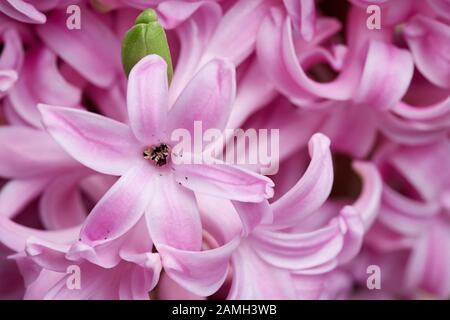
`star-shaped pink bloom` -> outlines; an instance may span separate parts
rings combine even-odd
[[[75,109],[40,105],[43,122],[48,131],[67,152],[83,164],[99,172],[121,177],[97,204],[85,222],[80,232],[80,245],[85,249],[103,245],[123,235],[135,225],[144,213],[152,239],[156,245],[164,244],[178,249],[197,251],[201,249],[202,237],[202,228],[194,193],[198,192],[241,202],[259,202],[273,196],[273,182],[265,177],[219,161],[213,163],[189,164],[173,161],[174,154],[169,151],[176,145],[170,136],[174,129],[184,128],[194,136],[194,121],[201,121],[204,130],[211,128],[223,129],[228,119],[235,92],[235,67],[225,60],[213,60],[204,66],[193,78],[170,109],[168,105],[169,95],[166,64],[160,56],[150,55],[141,60],[133,69],[129,76],[127,98],[129,126],[97,114]],[[182,157],[193,158],[201,155],[184,152]]]

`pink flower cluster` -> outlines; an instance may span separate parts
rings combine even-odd
[[[91,0],[4,0],[0,2],[0,299],[391,299],[450,298],[450,0]],[[235,164],[218,159],[212,162],[178,163],[173,157],[201,158],[199,151],[168,154],[175,145],[171,132],[179,127],[194,135],[196,120],[206,129],[279,129],[278,173],[265,177],[260,166]],[[143,9],[154,8],[167,35],[175,72],[169,81],[166,61],[153,53],[139,60],[127,78],[121,66],[121,41]],[[70,4],[80,9],[80,28],[67,28]]]

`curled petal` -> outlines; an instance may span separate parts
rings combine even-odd
[[[26,57],[19,80],[10,93],[8,98],[12,106],[19,115],[27,122],[35,127],[40,127],[41,124],[39,111],[36,106],[39,103],[63,105],[69,107],[75,107],[79,105],[81,98],[81,90],[71,84],[63,77],[58,69],[57,62],[57,56],[49,49],[42,47],[29,52]],[[33,90],[28,89],[33,87]]]
[[[267,200],[257,203],[252,203],[232,201],[234,206],[241,219],[242,225],[242,231],[241,235],[244,237],[248,236],[259,224],[263,223],[270,224],[273,219],[273,215],[272,210]]]
[[[14,85],[18,78],[17,72],[12,70],[0,70],[0,98],[2,98]]]
[[[225,280],[228,272],[230,257],[239,244],[239,238],[236,238],[228,243],[220,247],[211,250],[203,251],[182,251],[169,246],[162,245],[156,246],[161,256],[164,269],[168,276],[187,290],[199,296],[209,296],[218,290]]]
[[[369,46],[366,60],[359,85],[353,98],[356,103],[364,103],[375,108],[382,109],[388,109],[394,107],[401,99],[407,91],[413,75],[414,67],[411,55],[407,50],[399,49],[393,45],[378,41],[372,41]]]
[[[416,66],[420,71],[429,81],[438,86],[445,88],[450,88],[450,26],[437,20],[418,15],[412,18],[406,26],[404,31],[406,40],[411,50]]]
[[[320,229],[306,233],[290,233],[273,230],[263,229],[258,230],[251,239],[252,243],[260,257],[268,263],[277,267],[296,271],[312,269],[319,267],[337,258],[344,246],[344,235],[348,230],[342,220],[335,219],[326,226]]]
[[[314,38],[315,24],[315,4],[313,0],[282,0],[293,22],[296,29],[299,30],[303,37],[306,41],[310,41]]]
[[[46,16],[38,10],[31,4],[21,0],[7,0],[0,3],[0,11],[5,14],[16,20],[27,23],[42,24],[46,22]]]
[[[418,236],[424,232],[429,227],[429,223],[440,213],[440,208],[439,203],[433,202],[425,203],[421,201],[417,201],[406,197],[393,190],[390,186],[384,184],[383,191],[383,200],[378,220],[390,229],[402,235],[409,236]]]
[[[0,54],[0,70],[5,71],[9,70],[17,72],[21,70],[23,62],[24,57],[24,53],[21,36],[18,31],[14,28],[6,28],[6,30],[2,31],[0,37],[2,37],[3,46],[3,50]]]
[[[311,162],[305,173],[295,186],[279,199],[272,204],[274,215],[274,221],[277,226],[284,226],[291,225],[308,216],[320,207],[328,197],[331,191],[333,180],[333,167],[330,149],[330,142],[328,138],[321,134],[315,134],[311,139],[309,143],[309,152],[311,156]]]
[[[234,254],[232,259],[233,273],[232,284],[227,299],[234,300],[274,299],[294,299],[296,298],[294,285],[289,271],[272,266],[259,258],[248,244],[241,244]]]
[[[364,224],[365,230],[368,230],[378,215],[381,200],[382,188],[382,181],[381,176],[374,164],[360,162],[356,162],[352,165],[359,174],[363,180],[363,188],[359,197],[353,206],[359,213]]]

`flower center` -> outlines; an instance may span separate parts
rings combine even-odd
[[[169,157],[170,151],[169,146],[164,143],[159,144],[159,145],[146,148],[143,153],[144,159],[154,161],[156,165],[161,167],[162,166],[166,165]]]

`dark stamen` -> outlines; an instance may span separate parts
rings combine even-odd
[[[150,147],[144,150],[143,154],[144,158],[145,159],[149,160],[153,160],[156,164],[158,166],[163,166],[166,164],[169,157],[169,148],[167,144],[163,143],[162,144],[155,146]]]

